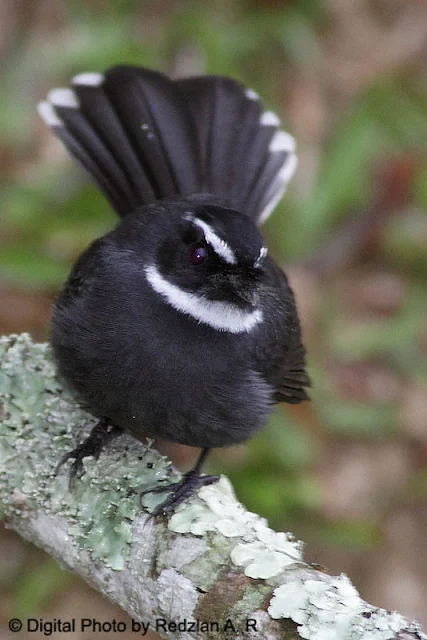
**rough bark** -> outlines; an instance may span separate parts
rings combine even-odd
[[[55,476],[55,467],[62,454],[72,448],[94,424],[94,418],[84,411],[57,379],[47,344],[33,344],[28,335],[0,337],[0,518],[10,527],[51,554],[64,566],[75,572],[131,615],[142,628],[157,629],[163,637],[185,640],[197,638],[231,638],[335,640],[427,638],[416,624],[410,624],[397,613],[379,609],[365,603],[345,576],[332,577],[305,563],[302,556],[302,545],[289,534],[273,532],[262,518],[245,510],[236,500],[226,478],[199,491],[198,496],[181,506],[169,520],[148,518],[148,513],[165,496],[149,494],[141,500],[141,492],[177,475],[167,460],[150,448],[125,435],[110,445],[98,461],[85,458],[86,473],[69,492],[66,466]]]

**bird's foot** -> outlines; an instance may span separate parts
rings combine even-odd
[[[220,477],[209,475],[201,475],[194,469],[185,474],[179,482],[175,483],[170,483],[142,492],[141,497],[149,493],[158,493],[170,491],[171,492],[167,499],[159,505],[151,512],[150,517],[154,518],[160,515],[167,516],[172,512],[183,502],[197,491],[200,487],[212,484],[218,481]]]
[[[74,459],[69,471],[69,486],[70,492],[74,488],[76,479],[80,478],[85,473],[83,458],[91,456],[97,460],[106,445],[123,432],[121,428],[111,424],[108,419],[103,418],[94,426],[89,436],[77,447],[63,456],[56,467],[55,474],[57,474],[62,465],[70,459]]]

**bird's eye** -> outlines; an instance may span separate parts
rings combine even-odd
[[[205,261],[208,256],[208,252],[206,247],[202,244],[198,242],[199,243],[194,243],[189,247],[187,257],[190,264],[195,265],[200,265]]]

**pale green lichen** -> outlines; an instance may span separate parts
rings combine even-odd
[[[277,575],[290,566],[303,560],[299,556],[297,551],[290,549],[291,545],[286,539],[284,534],[282,534],[283,538],[277,540],[276,544],[272,546],[268,546],[259,541],[248,543],[239,544],[231,551],[231,559],[236,565],[244,567],[244,571],[246,576],[256,579],[267,579]]]
[[[128,453],[123,454],[123,448],[110,447],[98,462],[87,458],[86,473],[77,484],[73,492],[73,498],[77,506],[74,525],[72,531],[80,545],[91,550],[93,558],[102,558],[111,568],[119,570],[124,568],[128,555],[129,546],[132,539],[132,523],[141,510],[140,492],[156,485],[160,465],[162,477],[165,477],[168,469],[162,462],[159,466],[159,458],[155,452],[148,450],[138,459],[135,448],[140,452],[140,445],[127,438]],[[102,468],[102,476],[98,471]],[[143,469],[143,474],[137,472]]]
[[[182,533],[191,533],[195,535],[204,535],[208,531],[215,531],[227,538],[240,538],[241,542],[235,546],[231,552],[231,561],[238,566],[244,566],[245,575],[252,578],[261,578],[266,579],[277,575],[292,564],[302,562],[302,545],[290,536],[284,533],[276,533],[267,526],[267,521],[256,514],[248,512],[236,499],[230,483],[226,478],[221,478],[219,482],[202,488],[198,494],[201,502],[183,505],[172,517],[169,523],[169,528],[174,531]]]
[[[119,570],[125,567],[132,535],[132,522],[141,510],[140,493],[170,475],[170,462],[128,436],[121,436],[97,462],[88,456],[84,461],[86,471],[70,493],[68,486],[68,462],[55,477],[55,470],[60,457],[83,440],[95,423],[95,419],[77,405],[70,392],[59,384],[48,345],[32,343],[30,337],[25,334],[0,338],[0,402],[2,406],[2,419],[0,431],[0,490],[3,518],[22,515],[23,508],[29,513],[42,509],[46,515],[55,514],[65,516],[69,523],[69,533],[82,549],[88,549],[94,559],[102,559],[109,567]],[[154,506],[165,497],[157,495],[150,498]]]
[[[236,499],[230,483],[224,476],[218,483],[202,487],[198,493],[201,502],[184,504],[174,513],[169,522],[168,527],[173,531],[181,533],[190,533],[201,536],[208,531],[217,531],[226,537],[238,537],[244,535],[251,523],[260,517],[246,511]]]
[[[230,613],[231,617],[239,618],[247,614],[249,610],[255,612],[263,606],[265,600],[271,591],[271,587],[257,585],[257,587],[250,585],[245,590],[244,594],[234,606]]]
[[[363,601],[357,591],[345,575],[328,579],[306,579],[299,577],[279,586],[275,590],[268,609],[270,616],[275,619],[290,618],[298,625],[297,629],[300,637],[309,640],[392,640],[400,630],[420,633],[419,628],[415,625],[410,625],[404,617],[397,613],[391,613],[381,609],[375,609]],[[426,638],[421,633],[419,638]]]
[[[208,551],[194,561],[189,563],[181,570],[184,575],[192,580],[203,591],[209,591],[214,584],[219,580],[224,569],[229,563],[230,553],[233,543],[218,534],[208,534],[206,538],[208,545]]]

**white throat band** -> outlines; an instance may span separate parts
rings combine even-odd
[[[145,268],[146,277],[153,290],[160,294],[165,301],[176,310],[190,316],[194,319],[217,330],[236,334],[249,332],[263,320],[262,310],[246,311],[229,302],[213,301],[184,290],[166,280],[153,264]]]

